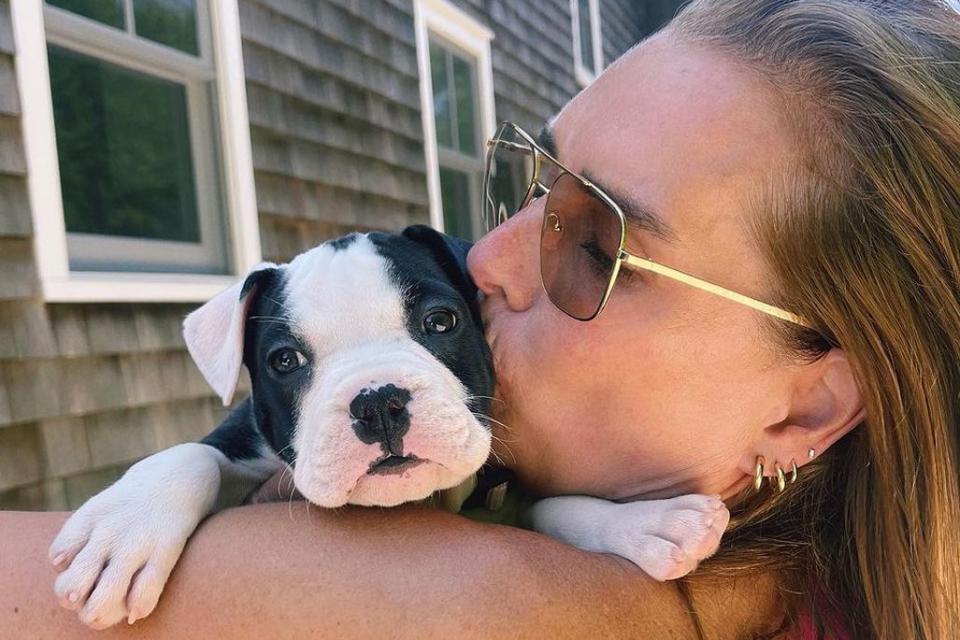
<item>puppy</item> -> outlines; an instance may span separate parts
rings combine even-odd
[[[152,612],[189,536],[210,512],[239,504],[276,472],[290,468],[297,491],[321,508],[348,504],[387,506],[425,499],[436,492],[468,483],[490,453],[491,434],[485,417],[494,388],[494,374],[480,319],[476,289],[465,269],[468,244],[419,225],[399,234],[352,234],[314,248],[285,265],[261,264],[240,282],[190,314],[184,322],[184,338],[195,363],[226,406],[231,402],[243,363],[250,374],[252,393],[203,441],[175,446],[136,463],[117,483],[90,499],[68,520],[50,548],[50,559],[60,572],[54,589],[62,606],[78,612],[83,623],[104,629],[124,619],[131,623]],[[657,579],[678,578],[715,550],[728,517],[718,498],[686,495],[678,499],[618,504],[587,497],[560,497],[539,501],[530,512],[536,529],[592,551],[616,553],[631,560]]]

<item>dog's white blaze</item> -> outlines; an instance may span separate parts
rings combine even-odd
[[[350,346],[388,337],[408,338],[405,327],[403,304],[397,289],[390,280],[387,263],[368,238],[360,237],[347,247],[339,250],[323,245],[296,257],[287,267],[287,305],[291,312],[291,321],[298,333],[306,339],[318,360],[322,360],[327,354]]]
[[[337,250],[324,245],[296,258],[287,269],[286,299],[293,330],[306,341],[314,355],[312,380],[300,400],[293,445],[297,458],[293,477],[299,491],[317,505],[333,507],[349,503],[388,506],[426,497],[436,490],[455,486],[484,462],[489,452],[490,435],[465,406],[467,391],[452,372],[409,335],[402,294],[391,279],[388,264],[368,238],[360,237],[347,247]],[[431,461],[397,475],[366,475],[371,464],[384,455],[380,445],[360,442],[347,411],[352,400],[364,388],[376,388],[389,384],[409,390],[410,427],[403,439],[404,454]]]

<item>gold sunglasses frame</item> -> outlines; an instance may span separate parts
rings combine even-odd
[[[498,127],[495,136],[487,141],[483,183],[483,197],[490,202],[491,209],[495,209],[489,195],[490,171],[495,145],[502,144],[522,153],[533,151],[533,171],[523,199],[518,211],[524,209],[533,199],[534,190],[538,187],[548,196],[553,185],[547,186],[539,180],[544,157],[561,170],[554,182],[565,173],[574,177],[610,209],[615,213],[620,223],[620,240],[617,257],[601,302],[596,311],[589,318],[578,318],[560,309],[569,317],[586,322],[597,317],[606,306],[622,266],[653,272],[788,322],[813,329],[812,325],[801,316],[654,261],[650,258],[638,256],[625,251],[627,219],[619,205],[602,190],[587,179],[571,170],[545,150],[523,129],[511,121],[503,121]],[[503,139],[503,134],[509,127],[529,145],[530,149]],[[541,284],[546,294],[550,295],[543,281],[541,268]],[[499,211],[493,211],[493,215],[499,216]],[[495,226],[503,221],[498,219]]]

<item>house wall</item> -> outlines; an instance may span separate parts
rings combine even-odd
[[[0,508],[71,509],[121,474],[134,461],[158,449],[203,436],[225,413],[188,357],[180,333],[180,322],[193,304],[45,304],[39,299],[16,85],[9,0],[0,0]],[[412,0],[317,0],[309,3],[280,0],[239,0],[256,192],[264,259],[282,262],[325,239],[356,229],[395,228],[429,221]],[[580,89],[574,78],[569,1],[459,0],[455,3],[493,30],[492,58],[497,116],[536,129]],[[607,64],[646,33],[644,3],[633,0],[601,0],[604,60]]]

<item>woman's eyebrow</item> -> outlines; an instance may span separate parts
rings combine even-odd
[[[582,176],[602,191],[614,202],[618,205],[623,212],[628,226],[647,231],[664,242],[673,243],[678,239],[676,232],[664,219],[660,214],[634,197],[623,193],[604,183],[587,170],[582,170]]]
[[[541,147],[547,151],[550,154],[556,158],[557,154],[555,140],[552,129],[550,128],[549,124],[545,124],[540,130],[537,136],[537,140]]]
[[[677,241],[677,234],[661,215],[632,196],[627,195],[605,184],[585,169],[582,173],[584,178],[591,182],[617,204],[623,212],[629,226],[646,231],[665,242],[672,243]],[[544,125],[540,130],[537,136],[538,142],[542,148],[555,158],[559,159],[552,129],[549,125]]]

